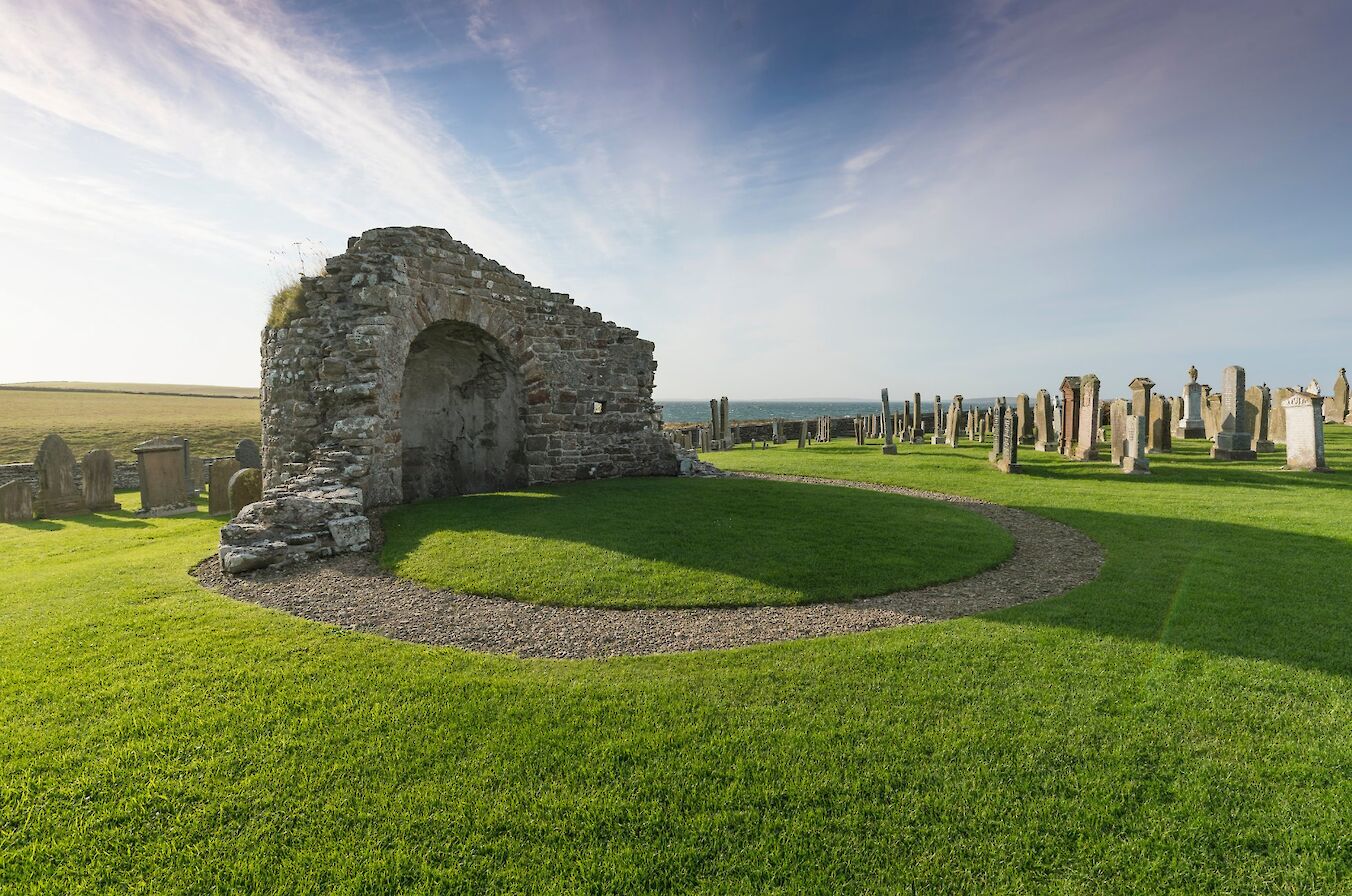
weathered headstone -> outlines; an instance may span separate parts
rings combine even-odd
[[[262,482],[261,471],[247,467],[236,472],[231,476],[227,487],[230,505],[230,514],[237,517],[241,509],[262,499]]]
[[[230,480],[242,467],[237,459],[223,458],[211,464],[208,494],[209,504],[209,513],[214,516],[231,514],[229,491]],[[690,439],[688,434],[683,434],[686,440]]]
[[[710,450],[720,450],[720,419],[718,399],[710,399],[711,423],[711,438]]]
[[[1097,460],[1099,455],[1098,445],[1101,409],[1099,397],[1100,393],[1100,382],[1097,376],[1092,373],[1081,377],[1080,399],[1081,413],[1076,458],[1083,461]]]
[[[1151,411],[1149,416],[1148,453],[1164,453],[1171,450],[1171,433],[1172,425],[1171,414],[1172,402],[1163,396],[1156,394],[1151,397]]]
[[[948,418],[945,428],[945,444],[953,448],[958,447],[958,425],[962,412],[963,395],[956,394],[949,407]]]
[[[257,445],[252,439],[246,438],[240,440],[236,445],[234,451],[234,458],[239,464],[240,468],[261,468],[261,456]]]
[[[915,444],[919,444],[923,443],[925,430],[921,404],[921,396],[919,392],[914,392],[912,401],[911,441]]]
[[[1134,406],[1134,402],[1129,403],[1126,399],[1118,399],[1112,401],[1110,407],[1110,454],[1111,462],[1115,465],[1121,465],[1122,458],[1126,456],[1127,428],[1127,421],[1129,414],[1129,408]]]
[[[1325,417],[1328,422],[1339,423],[1348,423],[1349,407],[1349,383],[1345,368],[1340,368],[1332,390],[1332,395],[1325,398]]]
[[[943,414],[941,397],[936,393],[932,411],[932,416],[933,434],[931,437],[931,443],[935,445],[944,444],[947,442],[946,431],[946,420]]]
[[[1271,395],[1265,383],[1261,385],[1247,388],[1245,394],[1245,405],[1246,419],[1253,432],[1253,451],[1265,453],[1275,451],[1275,446],[1269,437],[1268,426]]]
[[[1269,417],[1269,437],[1276,444],[1286,444],[1286,413],[1283,402],[1294,394],[1297,390],[1286,387],[1279,387],[1273,395]]]
[[[1224,460],[1251,460],[1256,458],[1256,453],[1253,449],[1251,427],[1246,419],[1245,396],[1245,372],[1243,367],[1233,365],[1225,367],[1220,426],[1210,455],[1214,458]]]
[[[1079,429],[1081,378],[1073,376],[1068,376],[1063,379],[1060,389],[1061,393],[1061,407],[1059,435],[1059,453],[1068,458],[1073,457]]]
[[[1204,427],[1205,437],[1214,442],[1221,424],[1223,402],[1221,395],[1213,395],[1208,393],[1204,393],[1203,400]]]
[[[183,451],[182,456],[184,484],[188,497],[194,499],[200,495],[200,487],[194,482],[193,473],[192,457],[190,447],[190,442],[185,436],[176,436],[169,440],[182,446]]]
[[[1041,452],[1056,451],[1056,440],[1052,425],[1054,417],[1054,410],[1049,393],[1044,389],[1039,389],[1033,407],[1035,435],[1034,450]]]
[[[1287,462],[1283,469],[1304,471],[1329,472],[1325,459],[1323,423],[1324,417],[1322,406],[1325,397],[1309,391],[1297,390],[1281,402],[1286,419],[1285,426]]]
[[[721,424],[720,431],[720,450],[730,450],[733,444],[730,424],[729,407],[729,399],[724,395],[720,400],[719,411]]]
[[[881,400],[883,435],[882,454],[887,455],[897,455],[897,449],[894,439],[894,422],[891,411],[888,389],[884,387],[881,391]]]
[[[35,516],[34,512],[32,488],[26,480],[16,479],[0,485],[0,522],[19,522],[32,520]]]
[[[87,511],[83,496],[75,483],[75,457],[60,435],[50,434],[43,441],[35,459],[37,486],[34,510],[38,517],[51,518],[77,515]]]
[[[988,455],[988,460],[994,464],[998,461],[1004,449],[1004,427],[1008,421],[1005,415],[1008,406],[1006,397],[999,397],[997,401],[995,411],[992,417],[992,445]]]
[[[1197,370],[1193,365],[1189,370],[1190,381],[1184,386],[1184,400],[1177,427],[1179,435],[1184,438],[1208,438],[1203,414],[1205,406],[1203,399],[1203,388],[1197,381]]]
[[[1026,393],[1020,393],[1016,399],[1016,411],[1020,424],[1020,431],[1017,438],[1022,444],[1029,445],[1034,444],[1036,436],[1030,399]]]
[[[167,439],[153,439],[136,446],[133,450],[137,457],[142,508],[136,513],[143,516],[167,516],[194,512],[196,508],[189,496],[185,479],[183,458],[185,449],[179,441]]]
[[[81,462],[81,472],[83,500],[90,511],[113,511],[122,509],[115,499],[114,486],[114,472],[115,466],[112,453],[105,449],[95,449],[87,453]]]
[[[1018,412],[1013,408],[1003,408],[1003,415],[1004,419],[1000,427],[1003,437],[1003,444],[996,462],[997,469],[1005,473],[1018,473],[1022,471],[1018,459],[1018,454],[1020,442],[1019,433],[1021,428]]]
[[[1125,455],[1121,460],[1121,471],[1126,474],[1145,475],[1150,473],[1147,453],[1147,420],[1143,415],[1133,414],[1125,420]]]
[[[1136,377],[1129,385],[1132,394],[1131,403],[1131,415],[1144,416],[1148,419],[1146,431],[1148,437],[1150,429],[1152,408],[1151,404],[1154,382],[1147,377]]]

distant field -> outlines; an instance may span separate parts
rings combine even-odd
[[[257,399],[156,394],[135,394],[112,390],[113,384],[80,384],[92,387],[87,391],[52,391],[0,388],[0,463],[32,462],[42,438],[51,431],[62,435],[78,458],[92,448],[109,448],[117,459],[132,459],[131,447],[156,435],[183,435],[191,441],[194,454],[209,456],[231,453],[236,442],[243,437],[260,439],[260,419]],[[173,390],[181,387],[126,384],[136,388]],[[199,389],[224,387],[182,387]]]
[[[220,397],[258,398],[258,389],[254,387],[213,386],[205,385],[118,383],[69,381],[36,381],[0,385],[0,391],[17,389],[34,390],[121,392],[140,394],[159,394]]]

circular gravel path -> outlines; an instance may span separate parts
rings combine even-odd
[[[617,610],[580,607],[554,607],[433,589],[394,576],[379,566],[375,553],[353,554],[235,577],[223,575],[213,555],[192,571],[202,584],[228,596],[344,628],[412,642],[524,657],[579,658],[656,654],[726,648],[918,624],[989,611],[1063,593],[1096,577],[1104,560],[1102,550],[1094,541],[1072,528],[1025,511],[973,499],[899,487],[818,478],[757,474],[736,474],[748,478],[851,487],[958,504],[997,523],[1010,533],[1016,545],[1012,556],[1002,564],[959,581],[846,602],[770,607]]]

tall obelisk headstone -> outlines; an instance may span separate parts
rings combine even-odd
[[[1251,428],[1247,420],[1245,401],[1245,372],[1243,367],[1232,365],[1225,368],[1221,402],[1221,416],[1215,444],[1210,451],[1213,458],[1225,460],[1256,460],[1256,453],[1253,449]]]

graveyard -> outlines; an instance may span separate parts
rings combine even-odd
[[[951,3],[445,0],[357,3],[328,0],[0,0],[0,715],[0,896],[651,894],[1347,896],[1352,893],[1352,411],[1348,161],[1352,138],[1352,2],[960,0]]]
[[[1210,440],[1174,438],[1171,451],[1150,456],[1150,476],[1124,475],[1106,454],[1091,462],[1025,449],[1014,476],[990,462],[990,441],[943,444],[875,438],[750,444],[703,454],[721,470],[918,489],[1014,507],[1084,534],[1103,554],[1082,585],[1066,588],[1046,573],[1056,595],[955,618],[672,653],[643,639],[607,659],[531,659],[528,650],[432,646],[437,640],[362,619],[360,604],[318,623],[303,594],[288,608],[223,596],[195,580],[222,527],[200,495],[187,515],[142,518],[137,491],[117,491],[119,509],[0,525],[4,735],[0,784],[10,835],[0,881],[74,891],[93,878],[119,890],[147,880],[155,890],[386,888],[446,881],[497,888],[719,889],[729,879],[760,889],[1002,890],[1062,886],[1110,891],[1316,892],[1339,879],[1346,840],[1349,645],[1346,522],[1352,515],[1352,427],[1325,425],[1327,474],[1283,471],[1280,452],[1238,462],[1214,459]],[[714,476],[609,480],[443,499],[391,512],[379,562],[412,581],[509,597],[512,604],[571,612],[737,612],[781,601],[783,611],[820,611],[837,600],[1001,570],[1010,547],[1000,528],[957,506],[852,488]],[[920,545],[916,567],[888,565],[889,542]],[[612,518],[614,529],[582,533],[579,519]],[[554,517],[516,507],[558,504]],[[914,528],[936,530],[934,541],[912,540]]]

